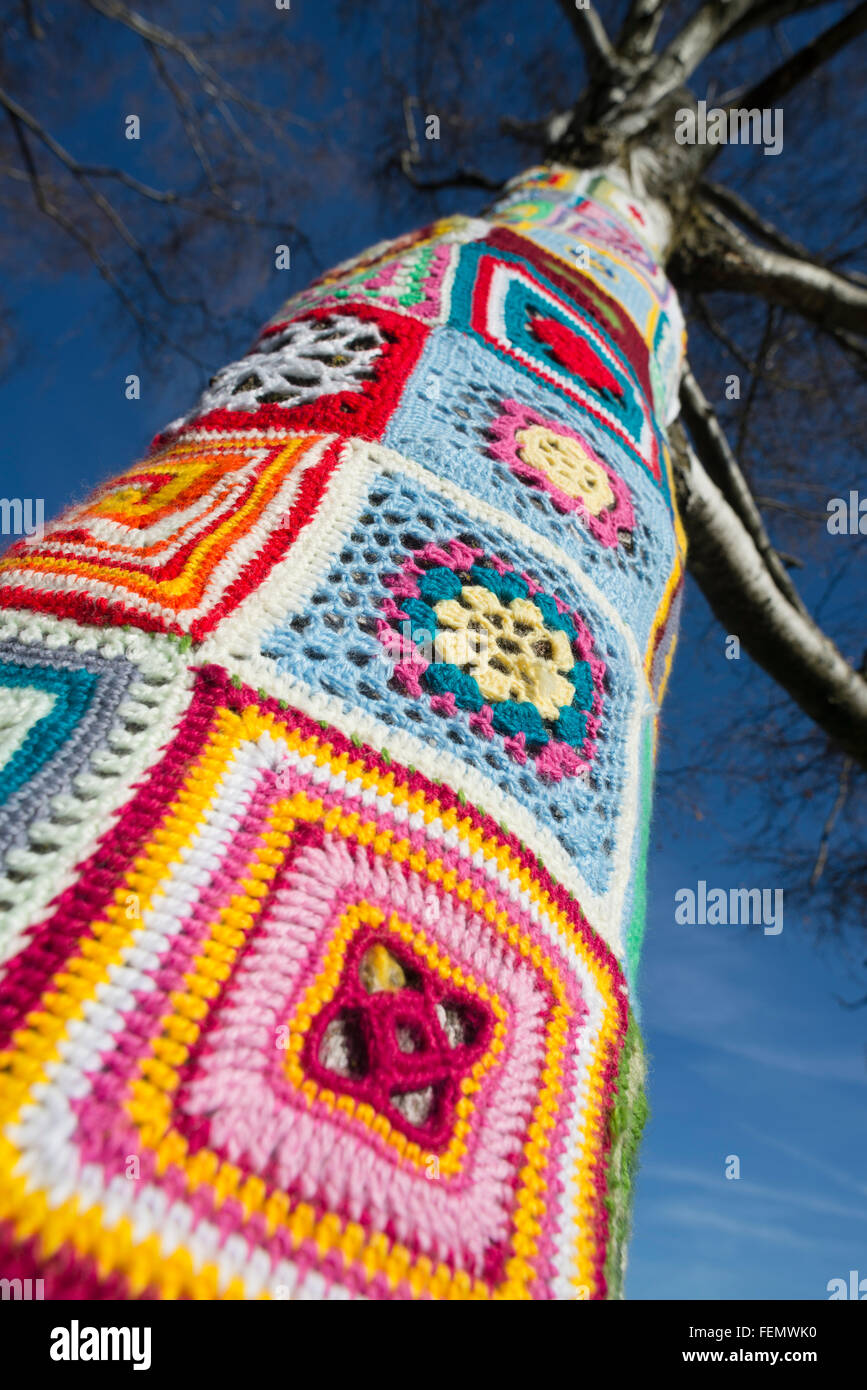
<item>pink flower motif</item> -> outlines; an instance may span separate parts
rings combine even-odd
[[[430,542],[417,552],[418,556],[431,563],[432,565],[443,566],[450,568],[454,568],[454,562],[452,556],[449,552],[432,542]]]
[[[384,619],[377,619],[378,623],[383,622],[387,619],[398,621],[408,621],[407,614],[390,598],[384,598],[380,604],[380,608],[385,617]]]
[[[615,547],[619,544],[618,530],[634,531],[635,521],[629,490],[625,482],[598,455],[583,436],[560,422],[548,418],[510,398],[503,402],[504,412],[491,426],[493,442],[490,446],[491,455],[506,463],[514,474],[523,481],[546,492],[560,511],[577,514],[589,530],[604,546]],[[518,433],[533,428],[542,429],[562,439],[574,441],[604,475],[614,500],[612,504],[597,512],[593,511],[582,496],[568,494],[548,474],[525,459],[517,437]]]
[[[586,773],[595,754],[595,741],[600,729],[603,709],[602,686],[606,666],[594,653],[593,637],[585,621],[556,594],[551,594],[558,612],[571,618],[576,634],[573,647],[578,658],[590,662],[594,688],[592,710],[586,713],[585,737],[580,750],[553,738],[531,758],[538,776],[554,782]],[[413,641],[395,625],[408,619],[390,596],[379,602],[383,617],[377,621],[377,636],[394,664],[392,675],[408,697],[417,698],[427,695],[431,710],[442,717],[454,718],[459,712],[453,691],[431,694],[420,682],[430,663]],[[415,561],[420,558],[430,565],[441,565],[454,571],[467,570],[478,560],[501,575],[516,572],[515,567],[500,557],[451,538],[444,546],[431,542],[405,561],[401,575],[390,575],[386,581],[394,595],[418,598],[419,590],[414,576],[425,572]],[[494,741],[493,710],[490,704],[484,704],[479,711],[469,713],[468,728],[487,741]],[[525,732],[503,738],[502,748],[517,764],[526,765],[531,756],[527,749]],[[521,573],[531,596],[548,592],[529,574]]]
[[[427,663],[419,659],[402,662],[395,665],[393,674],[403,688],[405,693],[412,698],[418,698],[424,693],[420,681],[420,677],[427,668]]]
[[[383,583],[390,588],[396,597],[418,597],[418,587],[410,572],[406,569],[400,575],[387,575],[383,577]],[[423,572],[414,566],[415,574]]]
[[[451,553],[452,559],[450,567],[460,570],[466,570],[471,568],[476,559],[483,555],[482,549],[470,547],[456,539],[448,542],[448,548]]]

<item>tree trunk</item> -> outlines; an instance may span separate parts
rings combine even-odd
[[[147,458],[0,562],[2,674],[15,717],[1,902],[7,917],[1,1022],[8,1049],[1,1100],[3,1274],[46,1279],[46,1297],[321,1296],[330,1285],[371,1297],[622,1297],[629,1201],[644,1107],[642,1050],[631,1002],[644,923],[644,876],[658,710],[673,658],[684,558],[665,431],[677,413],[684,323],[660,263],[671,235],[668,213],[617,173],[549,167],[522,174],[484,218],[453,217],[359,256],[288,302],[244,360],[220,371],[194,411],[159,437]]]

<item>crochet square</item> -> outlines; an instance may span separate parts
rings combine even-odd
[[[46,527],[43,539],[18,542],[0,562],[0,607],[28,607],[97,624],[134,624],[141,628],[202,637],[254,589],[289,548],[316,509],[335,460],[331,436],[247,430],[210,434],[194,430],[167,444]]]
[[[623,306],[608,290],[603,276],[578,267],[575,254],[563,256],[527,236],[520,235],[508,227],[494,225],[485,239],[489,246],[529,263],[547,284],[559,291],[581,316],[590,318],[608,334],[622,356],[632,367],[641,388],[647,398],[652,399],[649,344]]]
[[[183,660],[173,643],[133,632],[82,630],[70,622],[31,613],[0,613],[0,948],[0,961],[14,953],[25,927],[38,921],[53,897],[71,882],[76,865],[91,849],[134,783],[171,731],[173,721],[188,703],[190,682],[185,678]]]
[[[581,565],[631,624],[640,642],[645,642],[660,598],[660,577],[673,563],[675,545],[667,504],[656,483],[604,426],[574,402],[566,403],[550,389],[454,328],[434,329],[381,442],[514,517],[565,550]],[[535,428],[569,451],[576,437],[597,460],[596,473],[610,473],[602,503],[592,511],[581,491],[580,478],[565,497],[555,478],[534,467],[528,441]]]
[[[440,220],[409,235],[370,249],[361,256],[330,271],[284,305],[280,315],[288,316],[298,314],[311,307],[367,304],[414,317],[432,325],[443,322],[448,312],[457,245],[484,230],[485,223],[458,216]]]
[[[428,330],[423,322],[375,304],[341,302],[311,309],[290,320],[280,317],[267,326],[248,355],[218,372],[192,413],[171,425],[162,440],[172,439],[179,429],[227,431],[255,428],[266,431],[333,431],[369,439],[378,438],[421,351]]]
[[[472,243],[461,250],[452,297],[451,325],[475,337],[495,353],[546,384],[566,399],[579,402],[585,411],[602,424],[648,472],[665,494],[668,486],[663,465],[661,435],[639,378],[609,332],[592,318],[582,313],[561,289],[529,264],[524,256],[483,243]]]
[[[604,174],[553,175],[541,168],[518,182],[497,205],[497,221],[509,224],[545,245],[545,233],[557,238],[556,244],[563,247],[570,238],[590,243],[617,257],[622,264],[627,265],[640,277],[658,299],[674,306],[676,298],[659,261],[645,242],[646,224],[644,215],[634,202]]]
[[[618,843],[629,844],[636,808],[630,797],[627,770],[637,755],[638,728],[644,713],[636,693],[645,687],[640,650],[620,614],[569,555],[497,510],[380,446],[347,442],[332,484],[333,507],[314,523],[292,561],[275,571],[258,610],[243,608],[205,653],[253,683],[275,688],[330,721],[346,718],[413,764],[441,776],[519,831],[562,881],[578,893],[601,930],[616,941],[625,884],[612,872]],[[482,634],[478,653],[449,650]],[[461,666],[473,666],[472,681],[462,679]]]
[[[604,177],[585,176],[577,180],[585,189],[564,200],[563,193],[547,184],[544,174],[534,184],[522,183],[497,206],[496,221],[518,232],[523,239],[574,265],[580,256],[582,274],[587,275],[629,315],[651,351],[649,364],[655,410],[666,424],[676,415],[680,364],[683,348],[684,320],[673,289],[657,261],[641,239],[641,212]]]
[[[17,1252],[3,1249],[4,1268],[31,1268],[75,1298],[111,1289],[119,1297],[318,1297],[338,1289],[375,1297],[603,1297],[618,1278],[624,1175],[639,1079],[620,968],[572,901],[518,841],[453,793],[328,727],[234,685],[217,668],[205,668],[176,739],[33,943],[11,964],[3,985],[5,1037],[15,1033],[16,1053],[0,1055],[0,1231],[17,1233]],[[353,1015],[365,1048],[334,1046],[334,1021]],[[427,1112],[395,1103],[420,1081],[434,1096]]]

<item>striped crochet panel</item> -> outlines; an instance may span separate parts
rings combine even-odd
[[[197,407],[157,438],[148,457],[0,559],[0,1264],[6,1277],[43,1278],[46,1298],[601,1298],[622,1296],[630,1195],[644,1110],[644,1058],[630,994],[643,930],[644,872],[657,714],[674,650],[684,557],[664,430],[675,412],[683,328],[677,303],[655,260],[646,214],[607,176],[544,168],[518,178],[484,218],[449,218],[342,265],[284,306],[246,357],[217,373]]]

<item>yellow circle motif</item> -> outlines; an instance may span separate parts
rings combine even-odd
[[[485,700],[496,702],[511,700],[532,702],[543,718],[558,719],[561,708],[571,705],[576,687],[565,677],[575,664],[568,637],[564,631],[548,629],[539,607],[528,599],[515,597],[507,607],[484,585],[468,585],[463,588],[459,599],[440,600],[434,608],[440,629],[436,638],[438,657],[469,672],[475,679]]]
[[[604,468],[593,458],[578,439],[558,434],[543,425],[534,425],[517,432],[515,437],[519,455],[524,462],[543,473],[551,483],[568,496],[582,501],[592,515],[596,516],[613,505],[616,499]]]

